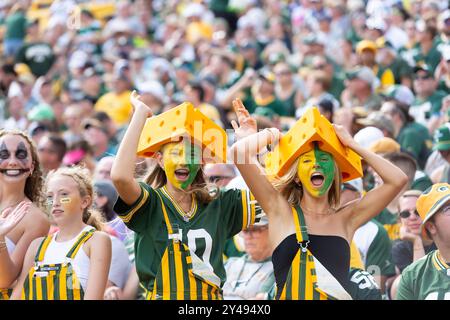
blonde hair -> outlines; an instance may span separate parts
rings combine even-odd
[[[26,180],[24,190],[25,196],[29,199],[36,205],[41,208],[44,208],[44,198],[41,191],[42,191],[44,182],[43,174],[41,168],[37,152],[37,148],[31,138],[25,133],[19,130],[6,130],[2,129],[0,132],[0,138],[9,135],[14,135],[19,136],[26,140],[29,146],[31,153],[32,162],[34,169],[32,173]]]
[[[91,200],[88,206],[84,209],[82,218],[84,223],[92,226],[101,232],[104,228],[104,219],[102,215],[99,211],[92,208],[92,205],[94,197],[94,190],[90,172],[87,168],[79,166],[73,166],[71,167],[64,167],[51,171],[48,175],[46,181],[46,187],[50,179],[56,176],[66,176],[72,178],[76,183],[81,197],[89,196]]]
[[[301,200],[304,194],[303,191],[303,187],[300,182],[295,182],[298,175],[298,164],[301,156],[299,156],[284,175],[280,177],[277,176],[273,178],[271,182],[275,189],[279,191],[282,195],[289,203],[292,206],[300,206]],[[331,187],[328,193],[328,202],[333,209],[337,210],[340,204],[340,197],[341,191],[342,177],[341,172],[335,160],[334,164],[335,172],[333,182]]]

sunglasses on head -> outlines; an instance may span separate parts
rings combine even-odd
[[[421,217],[420,216],[416,209],[412,212],[408,210],[404,210],[399,213],[400,217],[405,219],[410,217],[411,213],[414,213],[417,217]]]

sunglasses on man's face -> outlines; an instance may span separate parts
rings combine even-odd
[[[225,176],[213,175],[215,176],[210,176],[209,175],[208,180],[210,183],[214,183],[225,179],[230,179],[234,177],[229,176]]]
[[[405,219],[409,218],[412,213],[416,215],[417,217],[421,217],[420,216],[416,209],[412,211],[406,210],[404,210],[399,213],[400,217]]]
[[[417,76],[416,75],[415,80],[427,80],[433,78],[429,75],[424,75],[426,76]]]

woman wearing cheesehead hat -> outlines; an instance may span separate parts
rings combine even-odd
[[[252,197],[248,191],[232,190],[211,193],[206,184],[202,169],[202,150],[192,139],[183,137],[181,141],[168,140],[155,154],[157,163],[142,183],[133,179],[136,156],[139,141],[148,117],[152,117],[152,110],[141,101],[139,96],[134,91],[131,96],[131,101],[134,107],[134,114],[117,154],[110,176],[120,196],[113,209],[136,235],[136,267],[141,285],[146,291],[146,299],[182,300],[187,299],[222,299],[222,287],[225,281],[225,270],[223,264],[223,253],[225,241],[257,221],[255,204]],[[155,132],[169,122],[171,130],[177,118],[170,118],[165,114],[154,117],[162,120],[147,133]],[[212,127],[221,132],[223,130],[199,112],[198,114]],[[220,141],[222,146],[226,146],[226,141]],[[180,109],[167,111],[176,113]],[[151,139],[169,138],[165,136]]]
[[[428,189],[418,198],[416,206],[419,214],[422,220],[422,232],[424,237],[433,240],[437,248],[437,250],[431,252],[421,259],[408,266],[402,273],[397,293],[397,300],[450,300],[450,195],[450,185],[446,183],[437,183]]]
[[[291,150],[287,147],[280,151],[282,142],[286,146],[294,145],[299,155],[293,151],[291,158],[292,162],[285,161],[285,170],[279,175],[279,170],[274,174],[267,171],[271,164],[266,160],[266,171],[270,178],[263,173],[255,157],[268,145],[279,142],[281,134],[277,129],[271,128],[248,136],[236,142],[229,152],[247,184],[269,219],[269,239],[274,250],[272,258],[277,286],[276,299],[311,300],[338,299],[351,299],[348,289],[348,276],[350,264],[350,244],[356,229],[373,218],[394,198],[407,182],[407,177],[402,171],[383,158],[363,148],[340,126],[332,126],[313,108],[301,118],[293,128],[297,134],[288,133],[275,149],[280,154],[278,163],[276,152],[272,152],[274,164],[282,163],[283,152]],[[363,198],[353,201],[340,209],[339,204],[341,181],[345,176],[340,173],[343,169],[342,154],[356,152],[355,157],[360,156],[378,173],[385,183],[370,191]],[[326,140],[330,141],[335,138],[333,145],[338,150],[341,143],[348,151],[337,151],[336,156],[320,148],[327,145],[325,139],[315,140],[314,136],[309,140],[302,139],[302,129],[307,127],[304,132],[305,138],[314,127],[326,130]],[[240,126],[233,122],[233,127],[237,131],[248,129],[248,113],[242,103],[235,102]],[[362,170],[359,163],[359,177]]]

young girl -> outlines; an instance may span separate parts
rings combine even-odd
[[[348,292],[348,282],[350,255],[350,246],[355,230],[381,212],[407,182],[407,177],[402,171],[383,158],[359,146],[341,126],[334,125],[335,131],[343,145],[350,148],[360,155],[383,179],[384,184],[369,192],[362,198],[351,202],[343,208],[339,208],[339,201],[342,177],[338,166],[332,154],[322,151],[318,143],[314,144],[313,149],[301,154],[291,166],[287,173],[278,179],[270,181],[259,168],[256,157],[264,147],[280,140],[280,132],[276,129],[268,129],[251,135],[236,142],[230,150],[236,164],[247,184],[269,219],[269,235],[271,244],[274,249],[272,258],[277,287],[277,299],[350,299]],[[241,121],[250,117],[242,103],[238,103],[237,111]],[[247,126],[240,128],[234,123],[235,130],[244,130]],[[246,163],[239,163],[243,158]],[[324,276],[326,281],[321,281]]]
[[[134,114],[120,147],[111,172],[113,182],[119,194],[119,198],[114,209],[131,230],[136,231],[135,251],[136,267],[141,285],[147,292],[146,299],[222,299],[221,288],[225,280],[225,273],[222,254],[226,240],[246,228],[256,220],[256,209],[249,192],[238,190],[218,192],[213,196],[208,192],[202,171],[201,159],[201,150],[198,146],[191,144],[190,139],[165,144],[156,155],[158,164],[143,182],[138,183],[133,177],[139,138],[147,118],[152,116],[151,109],[139,100],[139,96],[133,91],[131,98],[134,109]]]
[[[78,167],[62,168],[49,173],[46,181],[47,209],[49,214],[60,230],[54,234],[34,240],[27,251],[22,272],[13,293],[12,299],[39,300],[76,300],[89,299],[102,300],[108,278],[108,273],[111,260],[111,241],[108,235],[100,231],[102,226],[97,212],[92,210],[93,188],[87,170]]]
[[[24,132],[0,130],[0,252],[0,299],[8,299],[12,291],[13,286],[21,271],[26,251],[32,241],[37,238],[46,235],[49,229],[49,223],[47,217],[39,208],[42,203],[40,194],[43,181],[36,149],[30,138]]]

